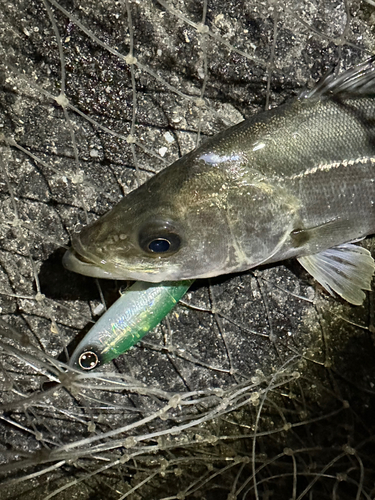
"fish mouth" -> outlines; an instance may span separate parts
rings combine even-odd
[[[85,258],[74,250],[74,248],[69,248],[65,253],[62,260],[63,265],[67,270],[81,274],[89,277],[111,279],[119,279],[119,277],[115,276],[89,260]]]
[[[121,280],[144,281],[158,283],[167,279],[168,278],[159,273],[155,273],[153,270],[145,271],[141,273],[129,271],[119,270],[116,272],[106,270],[99,265],[78,253],[72,246],[65,253],[62,260],[63,266],[68,270],[83,275],[94,278],[111,279]]]

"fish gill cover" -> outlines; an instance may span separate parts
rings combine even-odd
[[[110,1],[2,0],[0,11],[0,111],[1,115],[0,187],[1,191],[0,240],[0,470],[2,499],[214,499],[369,499],[374,497],[375,462],[374,443],[374,299],[372,291],[362,307],[353,307],[329,296],[293,261],[239,275],[198,282],[170,316],[135,348],[96,373],[76,374],[65,371],[64,362],[105,305],[116,300],[121,283],[97,281],[64,271],[60,262],[71,233],[102,215],[124,195],[209,136],[261,110],[278,105],[308,86],[332,67],[347,68],[366,58],[374,48],[375,7],[358,1],[197,1],[168,0]]]

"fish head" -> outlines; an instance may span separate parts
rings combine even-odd
[[[232,155],[202,154],[200,149],[185,156],[124,197],[113,209],[72,237],[72,249],[67,252],[64,258],[64,265],[70,270],[98,278],[123,279],[156,282],[204,278],[249,269],[267,261],[279,250],[288,234],[296,207],[285,194],[283,189],[270,183],[255,169],[249,168],[247,159]]]
[[[114,208],[78,233],[72,236],[72,248],[65,254],[63,262],[66,268],[79,273],[98,278],[124,279],[154,282],[181,280],[222,274],[228,255],[228,248],[231,236],[223,217],[226,194],[220,192],[222,181],[218,172],[205,172],[191,164],[185,156],[182,159],[161,172],[123,198]]]

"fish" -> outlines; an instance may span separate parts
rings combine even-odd
[[[257,114],[207,139],[204,143],[163,170],[127,195],[107,213],[72,236],[72,246],[64,256],[64,265],[70,270],[98,278],[141,280],[153,283],[207,278],[225,274],[242,272],[259,266],[295,258],[332,295],[337,294],[353,305],[363,304],[366,290],[371,290],[371,281],[375,266],[370,252],[354,243],[375,232],[375,55],[360,64],[340,73],[332,70],[314,87],[282,105]]]
[[[138,281],[131,285],[99,319],[73,351],[67,366],[82,371],[91,371],[118,357],[127,351],[143,338],[148,332],[158,325],[163,318],[168,314],[188,290],[194,280],[179,282],[167,282],[158,284]]]

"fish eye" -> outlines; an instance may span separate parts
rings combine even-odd
[[[155,221],[143,227],[139,234],[139,245],[147,254],[164,255],[169,255],[178,251],[181,245],[181,237],[177,234],[176,229],[170,222],[163,222]]]
[[[149,250],[155,253],[163,253],[169,250],[171,244],[169,240],[163,238],[159,238],[150,242],[148,246]]]
[[[91,370],[95,368],[99,365],[99,359],[97,355],[97,354],[92,351],[85,351],[79,356],[78,361],[79,366],[84,370]]]

